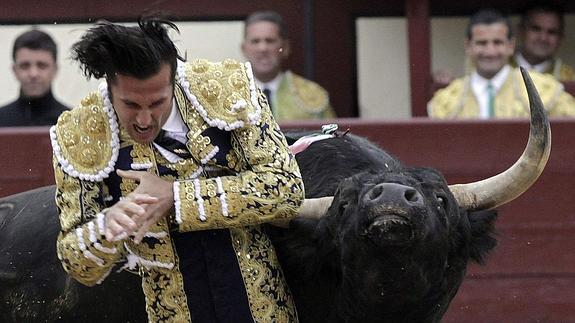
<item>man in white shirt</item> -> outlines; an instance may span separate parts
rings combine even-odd
[[[564,36],[564,20],[562,10],[549,4],[539,4],[529,8],[522,14],[519,26],[519,32],[520,48],[515,54],[513,64],[541,73],[546,73],[551,74],[560,81],[575,81],[575,69],[561,61],[561,59],[556,56]]]
[[[509,19],[497,11],[493,10],[482,10],[472,16],[467,28],[467,38],[465,42],[465,52],[475,70],[469,75],[455,80],[447,87],[436,92],[434,96],[428,105],[428,113],[430,117],[439,118],[502,118],[525,117],[529,116],[529,109],[527,97],[519,71],[509,65],[509,60],[515,50],[515,41]],[[575,115],[575,99],[563,91],[562,85],[549,75],[531,73],[532,78],[550,115],[555,116]]]

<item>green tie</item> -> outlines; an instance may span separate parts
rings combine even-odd
[[[491,82],[489,82],[487,87],[488,99],[489,117],[492,118],[495,116],[494,105],[495,95],[493,86]]]

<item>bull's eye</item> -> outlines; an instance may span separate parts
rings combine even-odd
[[[339,212],[340,214],[344,212],[346,209],[348,205],[348,202],[346,201],[342,201],[339,206]]]
[[[447,202],[446,198],[445,198],[441,196],[437,196],[437,201],[439,205],[441,208],[446,209],[447,207]]]

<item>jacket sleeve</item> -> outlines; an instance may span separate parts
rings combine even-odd
[[[227,176],[174,182],[175,210],[172,222],[181,232],[252,225],[279,219],[288,219],[294,217],[304,197],[303,183],[295,158],[288,150],[285,138],[267,109],[262,109],[262,115],[257,123],[232,131],[232,146],[244,164],[244,171],[235,176]]]
[[[556,97],[556,101],[554,105],[550,107],[549,112],[549,116],[556,117],[571,117],[575,116],[575,99],[568,93],[561,89],[560,93],[558,93]]]
[[[57,161],[54,157],[54,167],[56,183],[56,204],[60,214],[61,231],[57,240],[57,252],[65,270],[74,278],[85,285],[91,286],[99,283],[105,279],[112,269],[114,265],[124,254],[122,242],[111,243],[104,238],[104,227],[103,202],[101,192],[101,182],[93,182],[77,179],[65,173],[61,168]]]

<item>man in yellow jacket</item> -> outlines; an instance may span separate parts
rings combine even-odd
[[[455,80],[447,87],[436,92],[432,99],[428,104],[428,113],[431,118],[502,118],[527,117],[529,113],[527,94],[522,84],[521,77],[518,69],[511,67],[508,62],[514,51],[515,42],[509,20],[497,11],[491,10],[482,10],[472,16],[467,29],[467,39],[465,43],[466,53],[475,69],[470,75]],[[550,75],[531,73],[532,78],[542,98],[544,104],[550,116],[575,116],[575,99],[563,90],[563,86]]]
[[[263,91],[269,101],[272,112],[277,121],[305,119],[335,118],[335,113],[330,105],[328,92],[315,82],[308,80],[290,71],[282,71],[282,62],[289,56],[290,46],[287,34],[287,28],[282,18],[278,13],[271,11],[260,11],[252,14],[246,19],[244,29],[244,39],[241,46],[243,54],[251,63],[258,87]]]
[[[519,26],[519,36],[520,44],[519,49],[513,57],[513,66],[519,65],[531,71],[550,74],[560,81],[575,81],[575,69],[562,61],[557,55],[559,49],[564,36],[565,23],[562,11],[557,7],[547,4],[539,4],[529,8],[522,14]]]

